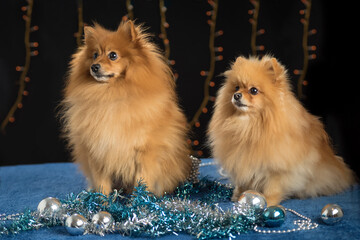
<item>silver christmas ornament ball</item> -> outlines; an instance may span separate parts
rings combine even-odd
[[[97,229],[100,230],[110,230],[112,227],[114,223],[114,220],[110,213],[106,211],[100,211],[92,217],[92,222]]]
[[[85,227],[86,227],[88,223],[86,218],[79,214],[74,214],[66,218],[65,225],[66,229],[70,235],[83,235],[85,231]]]
[[[239,198],[238,203],[242,208],[247,209],[253,209],[254,211],[255,216],[259,217],[263,212],[267,205],[265,197],[260,193],[256,191],[252,190],[247,190],[241,194]]]
[[[50,197],[43,199],[38,205],[37,209],[41,217],[52,217],[61,210],[62,206],[60,201],[56,198]]]
[[[340,206],[336,204],[326,204],[328,205],[324,206],[321,212],[321,217],[324,223],[331,225],[341,221],[344,215],[342,210]]]

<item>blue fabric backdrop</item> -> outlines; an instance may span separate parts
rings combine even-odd
[[[78,193],[86,188],[86,180],[75,164],[69,163],[56,163],[54,164],[22,165],[14,166],[0,167],[0,214],[3,213],[9,214],[22,212],[26,209],[35,210],[39,202],[43,199],[50,196],[59,198],[63,198],[71,192]],[[292,209],[310,218],[314,222],[320,224],[317,229],[284,234],[262,234],[254,232],[243,234],[237,237],[239,239],[287,239],[291,240],[296,239],[360,239],[360,187],[358,185],[345,192],[337,195],[304,200],[294,199],[287,200],[281,203],[284,207]],[[66,239],[132,239],[118,234],[111,234],[101,237],[96,235],[76,236],[70,236],[67,232],[65,228],[60,226],[25,232],[15,236],[0,236],[0,238],[23,239],[53,239],[57,240]],[[321,210],[327,203],[335,203],[341,206],[344,212],[343,220],[335,225],[326,225],[321,222],[320,215]],[[228,179],[221,179],[221,175],[218,174],[218,168],[214,165],[200,167],[201,177],[206,176],[210,178],[219,180],[225,183]],[[300,218],[288,212],[285,223],[279,228],[283,230],[295,228],[292,221]],[[176,236],[171,234],[160,239],[193,239],[195,237],[183,234]],[[203,163],[213,162],[213,159],[202,159]],[[225,207],[231,207],[232,203],[230,202],[221,205]]]

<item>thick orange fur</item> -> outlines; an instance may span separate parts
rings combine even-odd
[[[186,142],[188,129],[185,116],[178,106],[173,75],[155,45],[150,42],[140,26],[136,26],[129,21],[121,24],[116,31],[109,31],[97,24],[93,27],[85,27],[85,43],[73,56],[70,66],[69,75],[64,93],[65,97],[62,103],[62,115],[65,136],[68,139],[74,161],[79,164],[88,179],[90,187],[108,194],[115,188],[122,188],[129,193],[141,178],[150,191],[158,195],[173,191],[179,183],[185,181],[189,174],[191,166],[188,146]],[[100,64],[99,72],[102,76],[93,77],[91,71],[92,64]],[[111,60],[109,56],[111,52],[116,53],[117,59]]]
[[[237,201],[241,192],[249,189],[256,190],[264,194],[269,205],[275,205],[289,197],[305,198],[338,193],[349,187],[355,181],[353,172],[348,168],[341,158],[335,155],[323,126],[319,119],[307,112],[293,94],[291,90],[286,71],[276,59],[269,56],[265,56],[260,60],[254,57],[249,58],[239,57],[229,70],[224,73],[226,79],[217,96],[214,113],[209,126],[208,134],[214,157],[229,174],[235,186],[233,201]],[[235,104],[234,93],[239,93],[240,103]]]

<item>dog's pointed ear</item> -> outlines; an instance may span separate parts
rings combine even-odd
[[[236,60],[234,64],[233,65],[237,64],[235,65],[237,65],[242,63],[247,60],[245,59],[247,58],[242,57],[244,56],[239,56]]]
[[[233,72],[234,67],[236,67],[240,66],[243,62],[247,60],[245,57],[241,56],[237,57],[235,61],[230,64],[230,68],[228,70],[221,74],[223,76],[226,78],[229,78]]]
[[[118,31],[124,31],[127,35],[131,41],[135,41],[137,39],[138,33],[134,24],[132,20],[129,20],[119,26]]]
[[[89,26],[85,26],[84,29],[84,38],[85,42],[87,42],[93,37],[95,33],[95,29],[93,27]]]
[[[275,58],[271,58],[272,69],[273,69],[275,76],[278,76],[284,72],[284,68],[282,66]]]
[[[265,61],[266,61],[265,63],[269,70],[270,71],[273,73],[274,77],[273,81],[276,82],[283,78],[282,77],[285,71],[284,67],[278,62],[276,58],[272,57],[270,58],[266,58]]]

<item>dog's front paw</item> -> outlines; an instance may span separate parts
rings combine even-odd
[[[270,196],[265,196],[267,204],[267,206],[274,206],[279,205],[282,199],[283,198],[279,195],[272,195]]]
[[[242,188],[238,186],[236,186],[233,192],[233,194],[231,200],[231,201],[235,202],[239,201],[239,198],[243,191],[244,191],[243,188]]]

